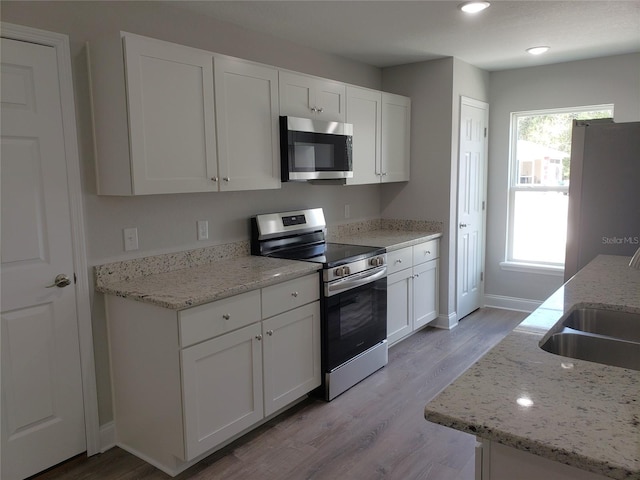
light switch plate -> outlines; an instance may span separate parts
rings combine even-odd
[[[204,220],[200,220],[202,221],[197,221],[197,238],[199,241],[202,240],[207,240],[209,236],[208,229],[208,221]]]
[[[127,228],[123,229],[124,246],[124,250],[127,251],[138,250],[138,235],[137,228],[133,227],[131,228]]]

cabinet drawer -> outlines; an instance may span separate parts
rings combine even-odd
[[[387,274],[389,275],[412,266],[412,247],[407,247],[398,250],[392,251],[387,253]]]
[[[439,257],[439,240],[436,239],[418,244],[413,246],[413,263],[414,265],[422,263]]]
[[[260,290],[255,290],[178,312],[179,319],[180,339],[180,347],[185,347],[231,331],[261,320]]]
[[[271,286],[262,289],[262,308],[263,318],[267,318],[314,301],[319,298],[320,288],[318,275],[313,274]]]

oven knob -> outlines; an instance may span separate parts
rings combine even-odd
[[[369,262],[371,266],[377,266],[377,259],[378,258],[374,257],[372,258],[371,258]]]
[[[339,267],[334,270],[334,275],[339,277],[344,275],[344,269],[343,267]]]
[[[351,272],[350,273],[350,268],[347,266],[346,266],[342,268],[344,269],[343,270],[345,275],[349,275]]]

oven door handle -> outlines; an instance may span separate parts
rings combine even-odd
[[[387,270],[386,265],[375,269],[370,270],[357,274],[345,279],[336,281],[326,284],[325,289],[325,296],[329,297],[336,294],[373,282],[386,276]]]

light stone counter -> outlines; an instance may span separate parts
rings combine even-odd
[[[328,241],[339,243],[378,247],[383,247],[390,251],[396,250],[414,245],[430,240],[442,237],[442,223],[438,222],[403,220],[378,220],[374,223],[360,223],[331,227],[328,233]]]
[[[539,348],[539,343],[550,328],[567,312],[577,307],[599,307],[640,313],[640,271],[628,267],[629,257],[599,256],[557,291],[502,341],[441,393],[424,408],[427,420],[553,460],[615,479],[640,479],[640,371],[619,368],[550,354]],[[531,399],[532,406],[520,406],[516,401],[522,398]]]
[[[318,271],[321,265],[314,263],[245,255],[226,258],[208,263],[185,267],[180,264],[172,264],[172,270],[149,273],[140,276],[140,261],[122,262],[96,267],[96,291],[153,304],[161,307],[178,310],[225,298],[241,293],[299,277]],[[164,256],[158,256],[154,262],[144,258],[146,267],[168,261]]]

